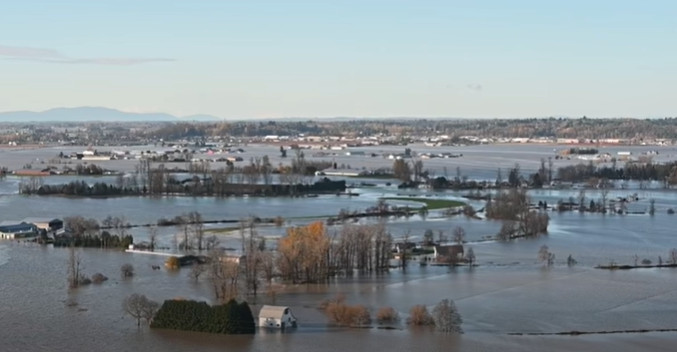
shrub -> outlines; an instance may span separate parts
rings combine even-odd
[[[395,323],[399,321],[400,317],[399,318],[399,314],[394,308],[390,307],[381,307],[376,314],[376,319],[379,324]]]
[[[165,263],[165,266],[170,269],[179,269],[180,267],[180,262],[178,257],[172,256],[167,259]]]
[[[91,278],[92,283],[96,284],[100,284],[108,279],[106,276],[101,273],[95,273]]]
[[[92,283],[92,280],[84,275],[81,275],[78,280],[78,285],[82,286],[87,285]]]
[[[126,313],[130,315],[137,320],[137,327],[139,327],[142,319],[145,319],[147,323],[150,323],[157,310],[160,305],[156,302],[149,299],[144,295],[136,294],[132,294],[123,301],[123,308]]]
[[[350,308],[353,318],[353,325],[361,325],[359,326],[368,325],[371,323],[371,316],[369,310],[365,306],[361,305],[351,306]]]
[[[369,310],[365,306],[359,305],[351,306],[345,303],[345,298],[342,296],[338,296],[334,299],[323,302],[322,306],[325,313],[332,323],[342,326],[361,326],[371,324],[371,318]]]
[[[417,305],[412,307],[410,311],[410,315],[407,321],[408,325],[421,326],[431,326],[435,324],[434,320],[427,310],[426,306],[422,305]]]
[[[476,215],[476,211],[473,207],[469,205],[465,205],[463,208],[463,214],[468,217],[473,217]]]

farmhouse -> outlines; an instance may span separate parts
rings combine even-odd
[[[30,223],[14,221],[4,221],[0,223],[0,239],[10,239],[32,237],[38,235],[38,229],[34,224]]]
[[[63,221],[59,219],[53,218],[42,218],[30,217],[22,220],[23,223],[32,224],[36,226],[40,230],[44,230],[47,232],[55,232],[63,228]]]
[[[264,305],[261,309],[259,313],[258,326],[261,327],[280,328],[283,329],[289,327],[296,327],[296,319],[290,311],[289,307]]]

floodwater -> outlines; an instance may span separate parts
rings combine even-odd
[[[252,351],[289,350],[299,351],[374,350],[476,351],[573,350],[600,351],[674,350],[677,332],[566,336],[516,336],[511,333],[554,333],[568,331],[651,330],[677,328],[677,269],[643,269],[624,271],[606,271],[593,268],[611,261],[632,265],[635,256],[657,262],[660,255],[665,260],[670,249],[677,246],[674,227],[676,216],[667,214],[667,208],[677,208],[677,194],[670,190],[615,190],[609,198],[637,193],[640,200],[632,205],[638,209],[647,209],[650,197],[656,200],[657,215],[607,215],[552,212],[548,236],[505,243],[484,240],[485,236],[495,234],[501,224],[485,220],[473,220],[462,217],[447,218],[433,211],[425,218],[390,219],[387,226],[396,238],[410,232],[411,239],[420,239],[426,229],[449,232],[456,226],[464,227],[479,264],[476,268],[419,267],[414,261],[405,272],[396,269],[387,274],[336,280],[324,285],[297,285],[277,294],[275,304],[289,305],[300,320],[300,328],[288,333],[262,331],[254,336],[219,336],[196,333],[137,329],[134,321],[122,312],[122,299],[136,292],[158,301],[177,297],[211,301],[212,295],[207,278],[194,282],[185,270],[174,272],[150,268],[162,264],[163,257],[86,248],[79,251],[87,275],[100,272],[111,278],[103,284],[68,290],[66,286],[67,250],[14,241],[0,242],[0,351],[64,351],[68,350],[155,351],[217,350]],[[236,219],[252,215],[264,217],[283,216],[291,225],[313,221],[305,217],[337,214],[340,209],[362,209],[375,204],[377,197],[398,194],[397,188],[385,186],[385,180],[374,180],[379,186],[355,190],[360,197],[321,196],[317,198],[201,198],[183,197],[84,199],[17,195],[18,178],[8,177],[0,182],[0,212],[3,220],[77,215],[98,218],[123,215],[132,224],[149,223],[190,211],[199,211],[205,219]],[[346,294],[348,302],[364,304],[374,312],[381,306],[393,306],[405,318],[410,307],[422,303],[431,307],[443,298],[453,298],[464,319],[464,336],[453,336],[399,326],[396,330],[368,329],[340,329],[330,327],[316,306],[338,293]],[[531,192],[532,199],[553,202],[578,196],[578,191],[543,190]],[[547,268],[536,261],[538,249],[545,243],[556,256],[555,266]],[[135,265],[136,276],[126,281],[120,278],[119,267],[126,262]],[[163,228],[160,234],[161,245],[170,247],[177,228]],[[257,231],[270,238],[282,235],[285,229],[262,225]],[[459,199],[462,194],[447,192],[408,191],[428,196]],[[237,249],[239,234],[219,234],[223,244]],[[147,237],[146,228],[133,229],[137,242]],[[571,254],[579,263],[573,267],[566,266],[566,257]],[[260,296],[257,303],[272,303],[270,297]],[[586,199],[597,199],[600,195],[588,190]]]

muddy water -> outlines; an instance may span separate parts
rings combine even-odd
[[[677,336],[671,333],[569,337],[510,336],[506,333],[553,332],[575,330],[660,329],[677,326],[675,281],[677,272],[670,270],[652,270],[632,272],[607,272],[583,267],[572,269],[560,266],[547,270],[536,265],[479,267],[473,270],[411,267],[407,273],[396,272],[378,277],[363,278],[359,283],[339,279],[328,285],[297,286],[290,293],[277,295],[277,303],[293,306],[302,326],[290,334],[262,333],[252,337],[235,337],[165,331],[137,330],[133,320],[123,315],[121,307],[122,298],[132,293],[142,293],[157,300],[180,297],[211,300],[207,281],[195,283],[184,272],[153,271],[149,266],[162,260],[151,256],[92,250],[81,251],[86,273],[102,272],[111,278],[105,283],[68,291],[65,284],[66,251],[14,243],[2,245],[5,262],[0,268],[0,339],[3,351],[73,350],[158,351],[213,350],[229,349],[246,351],[283,350],[315,351],[388,349],[406,351],[422,348],[433,351],[457,348],[464,350],[521,350],[539,347],[540,342],[552,344],[553,349],[566,350],[575,346],[595,346],[601,350],[633,350],[632,346],[662,347],[660,341],[673,341]],[[432,305],[443,297],[453,297],[464,317],[466,334],[460,337],[446,336],[424,330],[328,329],[324,318],[315,308],[320,301],[338,292],[345,293],[349,300],[375,308],[391,304],[405,317],[407,309],[415,304]],[[117,268],[127,261],[135,266],[137,274],[132,280],[120,280]]]
[[[252,337],[217,336],[167,331],[137,330],[133,321],[122,313],[121,300],[132,293],[142,293],[158,301],[179,297],[210,301],[212,297],[207,279],[191,282],[186,272],[153,271],[150,266],[161,264],[162,257],[89,249],[80,251],[86,274],[101,272],[110,277],[109,281],[70,292],[65,286],[67,250],[15,242],[0,242],[0,351],[76,350],[129,351],[235,350],[250,351],[289,350],[303,351],[364,350],[515,350],[602,350],[624,351],[647,350],[670,350],[677,338],[675,333],[567,336],[513,336],[508,333],[550,333],[575,330],[584,331],[658,329],[677,328],[677,270],[647,269],[628,271],[601,271],[592,267],[612,261],[631,264],[635,255],[656,262],[659,255],[665,259],[670,248],[677,247],[674,228],[675,218],[664,213],[668,207],[677,207],[677,197],[670,192],[653,191],[641,195],[639,206],[646,206],[648,197],[655,198],[659,210],[656,215],[618,216],[570,213],[551,213],[550,234],[537,239],[502,243],[482,240],[485,235],[494,233],[500,224],[463,218],[444,218],[432,213],[425,220],[418,217],[393,220],[387,226],[395,236],[411,231],[414,240],[427,229],[449,231],[459,224],[465,228],[480,265],[476,269],[412,266],[404,273],[398,270],[379,276],[335,280],[327,285],[304,285],[288,288],[288,293],[277,295],[276,303],[291,306],[301,321],[300,328],[290,334],[262,333]],[[187,211],[198,210],[208,219],[233,218],[255,214],[293,218],[309,215],[336,214],[340,208],[360,209],[372,205],[378,196],[398,192],[387,188],[364,190],[361,197],[345,198],[326,196],[310,199],[242,199],[156,198],[81,199],[26,197],[7,192],[0,196],[0,209],[3,219],[19,219],[30,216],[55,216],[81,215],[101,219],[108,215],[124,215],[133,223],[155,222],[159,217],[172,217]],[[374,310],[382,306],[392,306],[404,316],[413,304],[433,305],[443,298],[453,298],[464,318],[466,334],[460,337],[446,336],[423,330],[338,329],[328,328],[324,317],[316,308],[320,302],[337,293],[345,293],[349,301],[364,304]],[[557,255],[556,266],[547,269],[536,261],[536,252],[544,243]],[[576,192],[547,191],[532,194],[550,202],[560,198],[577,197]],[[131,280],[119,279],[119,266],[132,262],[138,274]],[[175,229],[167,228],[161,233],[161,242],[169,247]],[[270,237],[280,236],[284,230],[263,226],[259,231]],[[571,269],[564,264],[570,253],[580,262]],[[223,242],[237,246],[237,235],[223,235]],[[135,232],[137,239],[143,239],[145,229]]]

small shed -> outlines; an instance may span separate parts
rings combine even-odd
[[[291,312],[290,307],[278,306],[264,305],[261,309],[259,313],[258,326],[261,327],[280,328],[283,329],[289,327],[296,327],[296,319]]]

